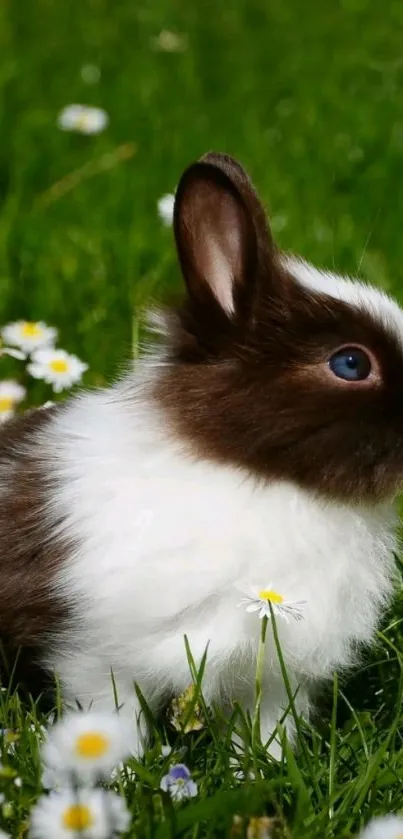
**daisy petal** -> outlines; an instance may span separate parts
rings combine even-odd
[[[257,611],[261,608],[259,602],[255,601],[256,602],[249,603],[246,607],[245,611],[249,613],[252,613]]]
[[[103,714],[94,711],[85,713],[71,713],[64,716],[62,720],[49,729],[47,738],[42,748],[43,763],[50,771],[54,771],[58,784],[62,775],[67,777],[73,773],[84,781],[109,776],[111,770],[125,757],[133,751],[133,732],[130,723],[117,714]],[[50,779],[49,771],[47,777],[48,784]]]
[[[0,350],[0,355],[7,355],[15,359],[20,360],[25,360],[27,356],[25,355],[27,354],[21,351],[22,350],[12,349],[8,347],[2,347]]]

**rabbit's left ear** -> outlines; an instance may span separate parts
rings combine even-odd
[[[229,156],[211,153],[189,167],[182,176],[177,190],[174,214],[174,228],[179,259],[189,294],[195,304],[218,306],[228,316],[233,317],[245,301],[250,298],[261,270],[267,271],[268,265],[273,258],[273,248],[263,208],[248,177],[240,165]]]

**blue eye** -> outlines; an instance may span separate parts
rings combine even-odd
[[[361,381],[367,379],[371,372],[371,362],[369,356],[361,349],[354,347],[345,347],[336,352],[329,360],[329,366],[334,375],[341,379],[348,381]]]

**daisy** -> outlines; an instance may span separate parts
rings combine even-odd
[[[387,816],[375,818],[370,821],[359,835],[358,839],[402,839],[403,835],[403,817],[393,814],[387,815]]]
[[[103,110],[99,108],[86,106],[77,104],[73,104],[64,108],[60,113],[58,117],[58,127],[64,131],[71,131],[89,135],[100,133],[107,127],[109,120],[108,114]]]
[[[25,388],[15,381],[10,379],[11,380],[6,380],[0,381],[0,422],[3,422],[14,414],[16,405],[23,400],[26,394]]]
[[[83,373],[88,369],[88,365],[79,360],[77,356],[69,354],[65,351],[60,349],[46,348],[38,350],[32,354],[31,363],[27,365],[27,370],[33,378],[42,379],[53,387],[53,391],[58,393],[67,388],[80,381]]]
[[[175,198],[174,194],[166,194],[160,198],[157,203],[158,211],[160,218],[165,225],[168,226],[172,225],[174,208]]]
[[[52,345],[57,337],[57,330],[43,322],[33,322],[21,320],[6,325],[1,331],[2,338],[6,343],[19,348],[25,353],[29,353],[34,350]]]
[[[132,752],[132,738],[133,734],[130,722],[115,714],[106,714],[93,711],[87,712],[74,712],[67,715],[50,729],[42,748],[43,763],[51,771],[46,773],[46,784],[51,787],[51,774],[53,770],[56,783],[60,783],[60,777],[73,774],[85,781],[108,776],[114,767]]]
[[[258,612],[260,620],[265,617],[271,618],[271,606],[275,615],[281,617],[288,623],[290,617],[297,621],[303,619],[303,608],[306,604],[306,601],[286,601],[283,596],[273,589],[272,585],[270,582],[266,587],[262,588],[254,587],[250,586],[244,594],[248,595],[241,600],[238,606],[245,606],[247,613]]]
[[[127,830],[130,820],[130,816],[124,799],[112,792],[107,792],[101,789],[93,790],[66,790],[61,793],[52,793],[48,796],[42,796],[34,807],[31,813],[29,839],[75,839],[79,837],[86,839],[110,839],[111,835]]]
[[[192,780],[190,772],[184,764],[177,764],[172,766],[167,774],[161,779],[160,787],[163,791],[168,792],[173,800],[179,801],[196,796],[198,792],[197,784]]]

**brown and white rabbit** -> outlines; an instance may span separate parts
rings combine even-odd
[[[209,154],[186,170],[177,189],[174,217],[176,244],[187,292],[182,305],[158,317],[163,342],[144,355],[136,370],[109,389],[79,395],[61,406],[31,413],[6,424],[0,437],[0,635],[7,654],[21,647],[20,659],[32,678],[36,667],[59,675],[66,702],[113,708],[112,670],[120,703],[132,714],[139,710],[132,682],[138,682],[151,706],[158,706],[168,694],[181,692],[191,682],[183,635],[187,634],[196,662],[209,644],[204,683],[205,699],[225,705],[236,699],[251,710],[259,623],[257,615],[238,608],[241,587],[271,585],[290,600],[305,601],[303,621],[278,622],[282,648],[299,712],[309,714],[311,686],[352,662],[358,644],[370,642],[382,610],[392,597],[396,540],[393,500],[403,481],[403,312],[391,298],[369,286],[322,271],[279,252],[273,244],[261,203],[242,167],[227,155]],[[262,737],[268,739],[288,703],[273,643],[268,643],[262,710]]]

